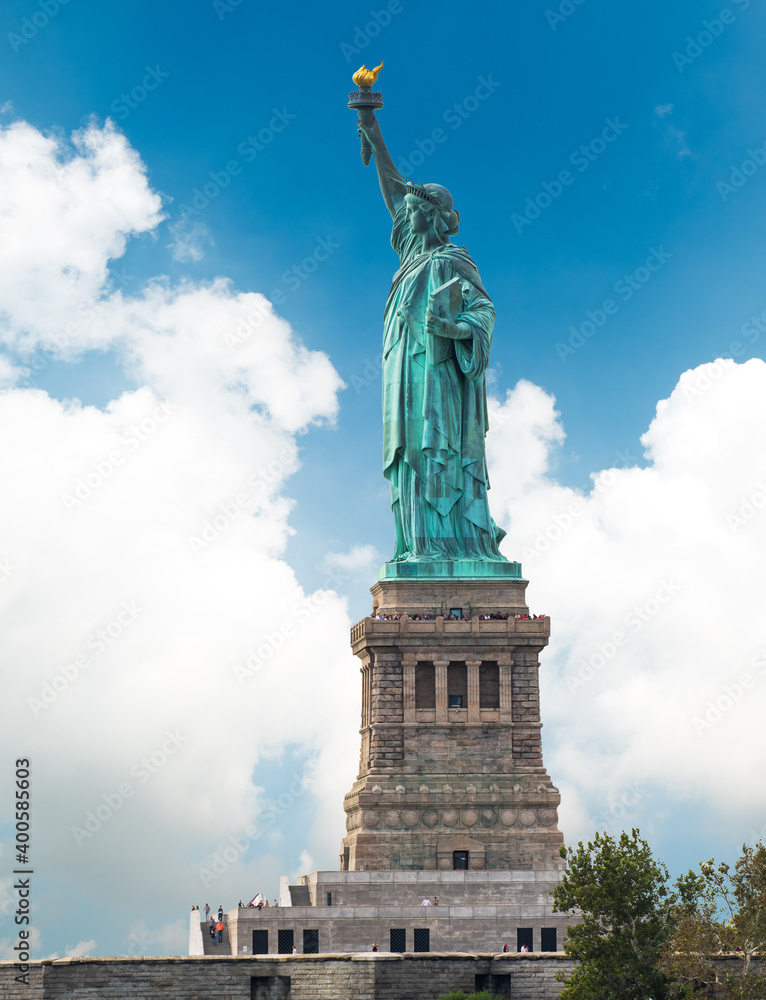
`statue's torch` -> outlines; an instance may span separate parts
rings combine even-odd
[[[375,109],[383,108],[384,104],[381,92],[373,91],[372,87],[384,63],[368,71],[364,65],[353,75],[353,82],[359,87],[359,91],[350,93],[348,103],[349,108],[358,112],[358,118],[359,122],[368,126],[372,124]],[[372,150],[366,136],[362,133],[361,142],[361,154],[365,167],[369,164]]]

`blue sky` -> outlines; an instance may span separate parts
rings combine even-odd
[[[766,311],[766,131],[762,123],[764,12],[749,0],[633,4],[587,0],[472,7],[449,0],[393,0],[389,4],[254,4],[254,0],[126,5],[28,0],[0,3],[0,122],[4,129],[21,120],[43,135],[58,137],[61,163],[77,156],[70,134],[88,126],[101,129],[110,116],[160,200],[153,208],[134,175],[146,219],[123,226],[125,253],[104,250],[111,278],[94,280],[100,298],[141,297],[148,286],[204,290],[225,277],[230,301],[259,291],[293,330],[291,343],[330,361],[313,375],[327,395],[276,440],[299,456],[281,469],[274,538],[247,542],[293,572],[295,593],[334,589],[338,649],[344,649],[346,617],[356,621],[368,608],[376,561],[387,558],[394,542],[386,486],[381,474],[378,364],[382,311],[395,260],[373,166],[364,169],[352,114],[345,105],[356,68],[386,60],[378,82],[386,107],[378,114],[393,160],[411,165],[414,177],[448,186],[461,216],[459,241],[478,264],[497,311],[489,388],[501,406],[521,378],[538,387],[499,450],[497,505],[518,549],[537,529],[526,499],[514,508],[519,477],[502,448],[523,467],[543,439],[547,458],[535,473],[535,489],[553,490],[551,512],[567,498],[590,494],[593,474],[612,468],[639,477],[651,465],[640,439],[687,370],[733,356],[738,371],[750,358],[763,359],[763,330],[749,322]],[[78,400],[103,412],[124,393],[149,385],[156,398],[175,398],[167,387],[185,364],[182,351],[146,376],[152,350],[127,346],[113,331],[57,351],[48,334],[32,338],[37,354],[24,353],[34,321],[13,319],[13,288],[0,277],[5,358],[22,367],[32,356],[46,360],[34,383],[54,400]],[[682,777],[674,784],[619,764],[619,788],[580,787],[569,828],[578,834],[638,782],[644,790],[633,815],[654,833],[661,853],[678,869],[716,852],[729,854],[758,828],[758,805],[727,805],[732,824],[705,826],[723,805]],[[293,753],[302,761],[346,759],[354,742],[356,691],[348,693],[351,741],[329,751],[317,732],[292,734],[283,729],[263,738],[252,773],[233,792],[241,812],[226,819],[226,831],[257,812],[256,794],[279,795]],[[123,953],[131,934],[148,935],[146,950],[173,950],[175,923],[197,899],[180,872],[151,926],[131,931],[90,883],[82,890],[101,926],[82,926],[97,954]],[[562,658],[576,648],[576,616],[545,582],[575,572],[569,588],[590,587],[592,607],[607,602],[601,552],[584,546],[569,560],[544,555],[538,595],[553,616],[551,656],[562,616]],[[700,420],[698,434],[719,428],[740,464],[720,477],[744,485],[733,489],[738,504],[761,473],[757,420],[743,389],[731,383],[733,403]],[[340,830],[325,806],[301,804],[301,826],[319,830],[314,848],[292,821],[251,878],[297,870],[307,849],[315,866],[332,867]],[[551,671],[548,739],[563,755],[567,712],[556,693],[567,670]],[[586,768],[589,745],[607,770],[625,749],[578,730]],[[40,878],[50,899],[60,901],[54,864],[68,864],[66,852],[50,846],[48,872]],[[41,915],[41,954],[75,945]],[[199,856],[215,844],[216,828],[183,846],[192,876]],[[228,729],[224,698],[209,718],[189,715],[205,734]],[[662,577],[663,547],[647,557],[647,594]],[[265,591],[258,599],[265,623],[285,615]],[[12,595],[11,611],[42,599],[40,589]],[[732,566],[726,547],[709,548],[710,564]],[[97,529],[119,534],[117,512],[105,513]],[[222,452],[246,449],[248,436],[222,442]],[[339,676],[355,677],[353,662],[335,658]],[[21,405],[25,382],[9,383],[8,396]],[[186,654],[169,640],[165,653],[179,664]],[[710,660],[711,698],[723,666]],[[717,592],[699,592],[697,599],[719,607]],[[209,423],[211,438],[238,425]],[[257,720],[270,704],[256,699],[251,712]],[[534,598],[535,568],[522,558]],[[525,438],[534,413],[541,436]],[[99,575],[98,559],[88,563],[91,581]],[[36,449],[34,432],[17,447]]]

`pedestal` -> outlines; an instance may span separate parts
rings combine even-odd
[[[352,649],[361,660],[362,688],[361,750],[359,776],[344,801],[348,828],[341,852],[341,869],[351,871],[490,869],[558,872],[564,865],[557,851],[564,841],[556,823],[560,796],[543,766],[538,676],[539,654],[549,640],[550,619],[530,619],[519,567],[502,578],[381,578],[372,589],[374,614],[355,625],[351,634]],[[375,620],[382,615],[402,615],[398,620]]]

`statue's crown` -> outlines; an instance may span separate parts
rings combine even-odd
[[[431,194],[421,185],[408,180],[406,184],[406,193],[415,196],[432,204],[441,210],[443,207],[439,200]]]

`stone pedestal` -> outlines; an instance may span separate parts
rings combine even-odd
[[[361,755],[358,779],[346,797],[347,831],[341,855],[342,871],[426,870],[445,871],[466,865],[470,872],[488,869],[557,871],[564,867],[558,851],[564,840],[556,825],[560,796],[543,766],[538,682],[539,654],[548,641],[550,620],[514,617],[530,614],[525,601],[526,580],[512,579],[381,579],[373,588],[373,616],[356,624],[351,633],[352,650],[361,660],[362,686]],[[433,620],[375,620],[376,613],[433,616]],[[508,612],[509,618],[483,620],[482,615]],[[444,620],[452,613],[461,620]]]

